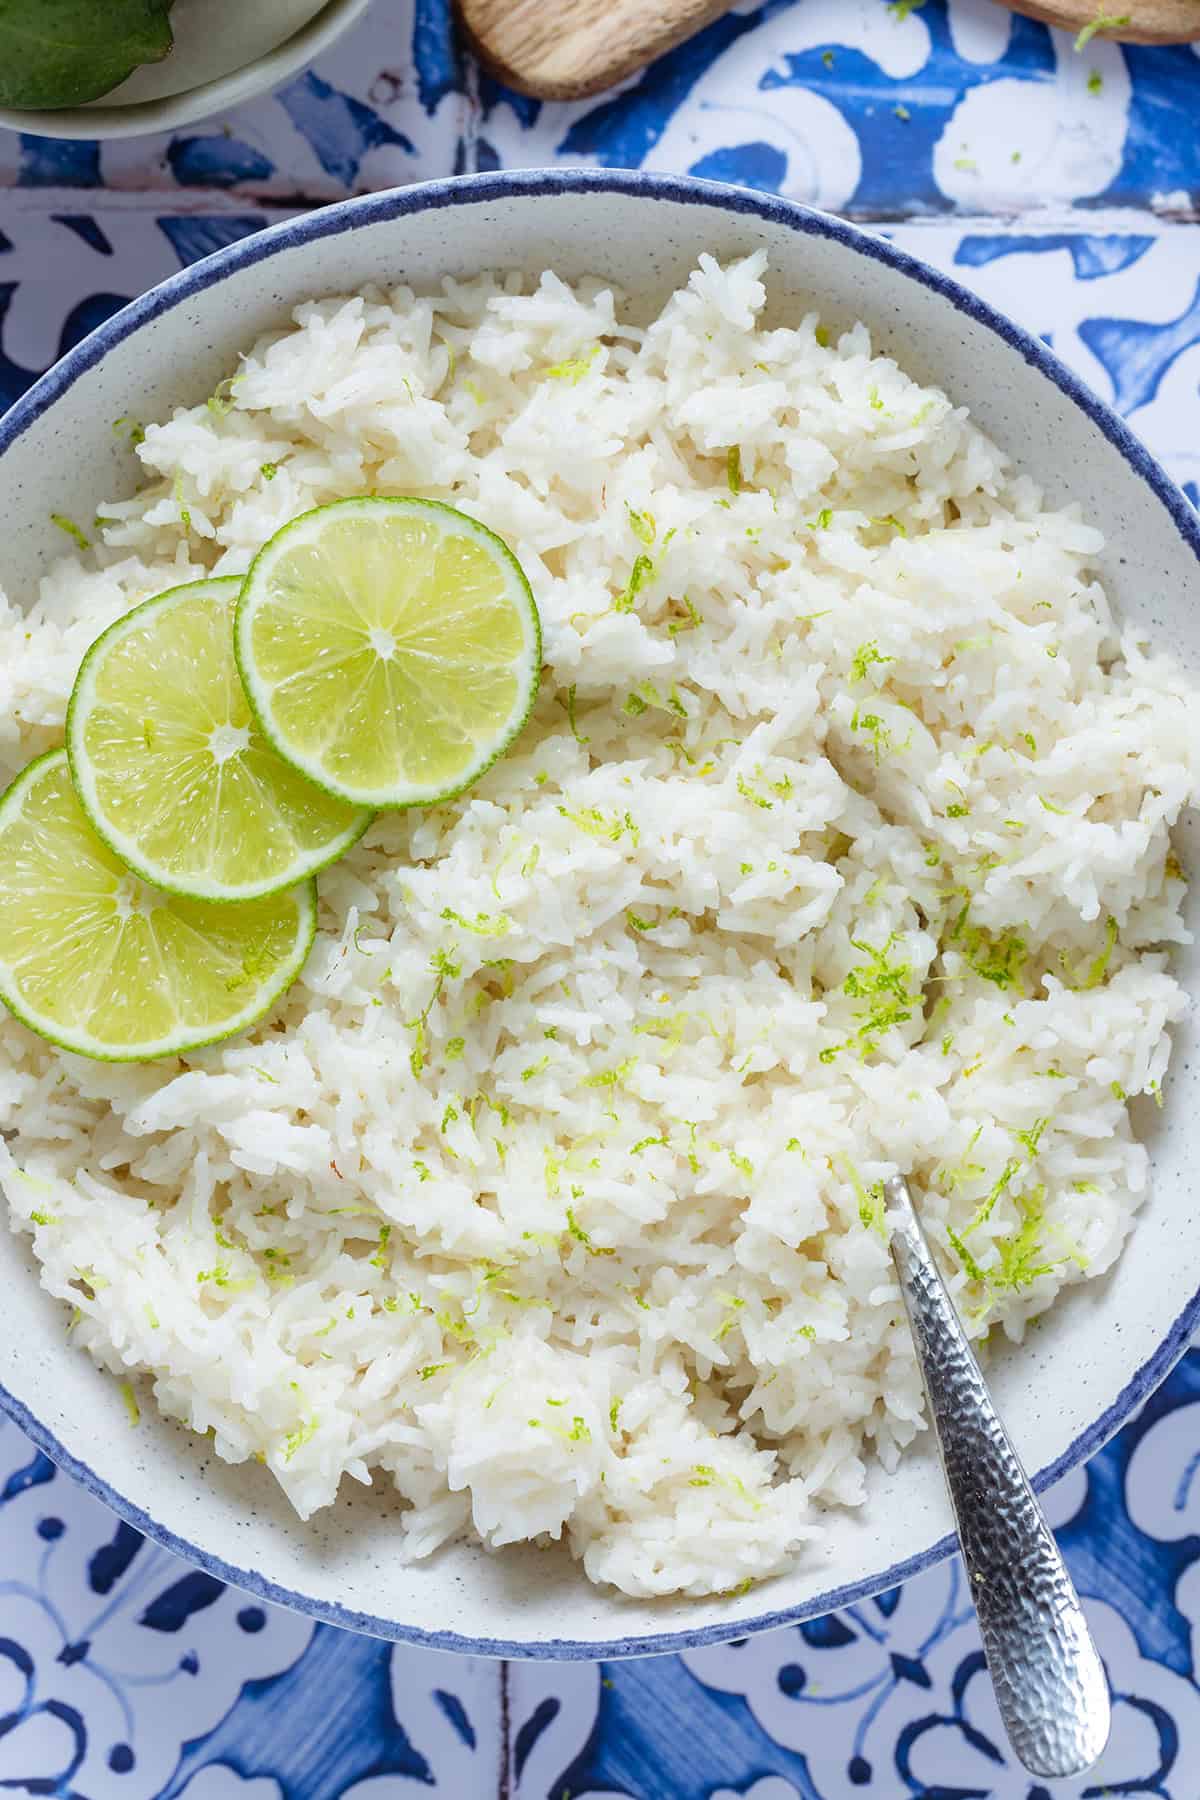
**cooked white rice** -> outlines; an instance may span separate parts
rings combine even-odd
[[[397,1540],[414,1557],[466,1532],[493,1546],[563,1532],[591,1578],[637,1594],[725,1590],[785,1569],[815,1532],[813,1502],[855,1505],[871,1456],[891,1467],[923,1423],[920,1386],[883,1235],[878,1183],[896,1166],[912,1176],[959,1305],[978,1335],[998,1324],[1015,1339],[1063,1288],[1113,1264],[1145,1191],[1146,1154],[1130,1135],[1125,1096],[1158,1091],[1183,998],[1161,947],[1185,939],[1168,829],[1197,786],[1196,697],[1172,666],[1115,625],[1090,565],[1103,540],[1071,510],[1055,512],[952,402],[873,353],[862,325],[830,343],[815,313],[785,331],[761,329],[763,256],[723,269],[707,258],[647,330],[627,323],[605,285],[489,276],[423,298],[404,288],[300,306],[292,329],[257,343],[219,398],[145,430],[143,492],[104,509],[103,544],[12,599],[0,641],[0,753],[10,773],[62,737],[65,701],[89,641],[133,602],[209,571],[237,573],[278,526],[310,506],[370,490],[435,495],[471,511],[512,543],[544,620],[546,667],[536,714],[515,748],[465,799],[431,811],[385,815],[322,884],[321,930],[308,968],[267,1024],[230,1043],[147,1067],[106,1066],[57,1052],[9,1018],[0,1027],[0,1110],[11,1220],[32,1235],[46,1288],[78,1309],[71,1341],[121,1376],[148,1371],[161,1409],[212,1435],[222,1458],[264,1460],[302,1516],[334,1502],[342,1477],[390,1479],[409,1502]]]

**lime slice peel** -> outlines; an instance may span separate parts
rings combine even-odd
[[[432,805],[463,792],[507,749],[530,715],[540,674],[541,634],[536,606],[521,567],[504,542],[474,519],[441,502],[412,498],[369,497],[336,502],[291,521],[262,549],[249,571],[236,610],[235,649],[245,691],[260,729],[278,753],[324,790],[370,808]]]
[[[244,901],[283,891],[336,859],[360,837],[370,821],[371,812],[329,797],[277,756],[254,724],[233,656],[233,614],[241,583],[237,578],[200,581],[167,591],[128,612],[91,645],[78,672],[67,714],[67,748],[76,791],[94,829],[118,857],[145,880],[171,893],[213,901]]]
[[[0,997],[21,1022],[61,1048],[104,1061],[142,1061],[191,1050],[234,1034],[266,1013],[300,971],[313,941],[317,919],[315,882],[310,879],[282,894],[232,907],[161,893],[142,884],[93,831],[74,792],[65,751],[57,749],[29,764],[0,797]]]

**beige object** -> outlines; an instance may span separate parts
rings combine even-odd
[[[615,85],[730,10],[733,0],[458,0],[463,21],[480,59],[501,79],[515,90],[549,100],[581,98]],[[1113,0],[1098,7],[1094,0],[1020,0],[1009,9],[1076,33],[1102,16],[1129,22],[1104,29],[1100,35],[1130,42],[1167,43],[1200,40],[1200,0]]]
[[[1095,34],[1127,43],[1166,44],[1200,40],[1200,0],[1146,0],[1128,4],[1118,0],[1098,6],[1094,0],[1054,0],[1049,4],[1041,4],[1039,0],[1016,0],[1009,8],[1035,19],[1077,33],[1101,17],[1122,21]]]
[[[488,67],[512,89],[546,99],[573,99],[596,93],[628,77],[729,10],[734,0],[460,0],[461,16],[478,54]]]

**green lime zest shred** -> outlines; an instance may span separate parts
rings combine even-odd
[[[580,733],[577,723],[576,714],[576,699],[577,689],[576,684],[572,683],[567,690],[565,701],[560,699],[560,705],[564,703],[571,732],[577,743],[582,747],[590,743],[590,737]]]
[[[410,1055],[410,1067],[414,1076],[419,1077],[424,1067],[428,1045],[428,1021],[431,1011],[441,995],[447,980],[457,978],[461,971],[461,966],[445,951],[437,950],[431,959],[430,967],[436,978],[433,991],[425,1007],[417,1017],[404,1023],[404,1028],[414,1033],[414,1045]]]
[[[599,343],[595,343],[581,356],[564,360],[547,368],[544,373],[548,378],[565,382],[575,387],[587,374],[601,347]]]
[[[205,402],[206,408],[216,417],[220,418],[229,413],[235,407],[234,390],[245,377],[241,373],[221,380],[214,392]]]
[[[1019,1201],[1023,1219],[1018,1229],[1007,1237],[995,1240],[999,1256],[998,1268],[990,1272],[990,1283],[995,1289],[1015,1291],[1029,1285],[1036,1279],[1070,1258],[1065,1256],[1044,1260],[1047,1253],[1042,1237],[1042,1228],[1045,1220],[1044,1187],[1039,1187]]]
[[[598,808],[588,807],[572,809],[560,804],[557,809],[559,814],[588,835],[601,840],[616,842],[628,831],[635,848],[640,844],[640,832],[628,810],[622,816],[615,813],[608,814]]]
[[[1025,1148],[1028,1159],[1032,1161],[1037,1154],[1041,1138],[1046,1127],[1050,1123],[1048,1115],[1037,1119],[1032,1127],[1026,1131],[1018,1131],[1013,1134],[1019,1143]]]
[[[882,654],[876,641],[869,640],[858,646],[852,658],[849,680],[853,684],[865,679],[868,668],[874,665],[880,665],[892,662],[895,658]]]
[[[1006,1192],[1014,1177],[1020,1171],[1020,1163],[1015,1159],[1010,1159],[965,1228],[962,1235],[964,1239],[973,1233],[987,1221],[1002,1195]]]
[[[860,707],[856,706],[851,720],[850,729],[856,732],[861,731],[871,738],[872,746],[872,753],[877,766],[892,747],[891,733],[882,718],[874,712],[863,712]]]
[[[951,1228],[947,1227],[947,1237],[964,1271],[971,1280],[982,1283],[986,1281],[985,1273],[960,1236]]]
[[[669,1146],[669,1139],[666,1133],[655,1135],[649,1135],[636,1142],[631,1148],[630,1155],[640,1154],[650,1146]]]
[[[49,515],[52,524],[71,538],[81,552],[91,548],[91,541],[82,530],[74,521],[64,514],[53,512]]]
[[[853,938],[851,944],[869,960],[850,969],[843,986],[846,996],[859,1003],[854,1008],[858,1048],[864,1057],[877,1049],[879,1039],[889,1030],[910,1020],[921,998],[913,985],[910,963],[891,955],[899,934],[893,932],[880,948]]]
[[[743,1297],[729,1294],[717,1295],[727,1316],[714,1334],[716,1341],[721,1341],[734,1329],[738,1321],[737,1315],[744,1309],[746,1303]]]
[[[633,612],[638,594],[654,579],[656,566],[653,558],[642,551],[635,559],[627,583],[618,598],[614,601],[612,610],[618,613],[626,613]]]
[[[1083,26],[1074,42],[1075,53],[1081,53],[1098,33],[1112,31],[1128,27],[1132,21],[1132,17],[1129,13],[1118,15],[1105,13],[1102,7],[1097,9],[1093,19]]]
[[[668,636],[675,637],[682,633],[698,628],[703,622],[700,614],[692,601],[689,597],[684,596],[682,602],[688,615],[685,620],[673,620],[668,623]]]
[[[627,503],[626,508],[630,526],[634,533],[642,543],[648,546],[652,545],[656,536],[656,522],[653,514],[648,511],[638,511]]]
[[[452,907],[447,906],[442,909],[440,916],[443,920],[455,923],[478,937],[493,938],[506,935],[512,927],[512,921],[506,913],[492,914],[478,910],[473,921]]]
[[[848,1156],[843,1156],[841,1160],[846,1170],[857,1199],[859,1221],[865,1229],[874,1230],[886,1240],[887,1234],[885,1215],[883,1182],[879,1181],[867,1186],[863,1181],[856,1167]]]
[[[979,927],[964,925],[959,940],[959,946],[968,965],[976,975],[1002,989],[1012,988],[1019,992],[1024,992],[1021,972],[1027,957],[1027,945],[1014,928],[995,935]]]
[[[587,1232],[579,1223],[573,1208],[568,1206],[565,1213],[567,1229],[571,1237],[581,1244],[589,1255],[610,1256],[617,1254],[613,1247],[597,1247]]]
[[[1110,915],[1106,922],[1106,938],[1104,947],[1091,964],[1081,986],[1086,990],[1091,990],[1099,986],[1104,982],[1112,952],[1116,944],[1118,933],[1117,921]]]
[[[609,1069],[585,1078],[583,1085],[590,1088],[614,1088],[621,1084],[636,1067],[636,1059],[629,1058]]]
[[[770,810],[774,803],[761,794],[747,779],[743,774],[739,773],[736,778],[736,785],[738,793],[757,807],[763,810]]]
[[[311,1440],[317,1429],[319,1419],[314,1415],[286,1437],[284,1447],[284,1462],[290,1463],[299,1450]]]

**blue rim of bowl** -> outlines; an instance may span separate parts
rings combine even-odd
[[[608,192],[742,214],[806,234],[829,238],[912,279],[997,336],[1077,405],[1162,503],[1187,546],[1200,563],[1200,515],[1117,414],[1087,388],[1046,346],[962,286],[884,240],[822,213],[776,196],[695,178],[628,170],[551,168],[454,177],[341,202],[239,240],[179,272],[110,317],[25,392],[0,420],[0,456],[81,377],[113,348],[144,325],[241,269],[319,239],[431,211],[513,198]],[[478,1639],[451,1632],[430,1631],[342,1607],[276,1584],[255,1571],[238,1568],[163,1527],[74,1456],[16,1397],[0,1384],[0,1406],[41,1451],[108,1507],[154,1542],[250,1595],[350,1631],[452,1653],[537,1660],[589,1660],[670,1653],[708,1646],[800,1622],[869,1598],[931,1568],[957,1548],[953,1534],[880,1573],[813,1597],[799,1606],[697,1628],[603,1641]],[[1200,1293],[1197,1289],[1151,1355],[1131,1377],[1112,1404],[1053,1461],[1031,1477],[1040,1492],[1096,1453],[1167,1376],[1200,1322]]]

